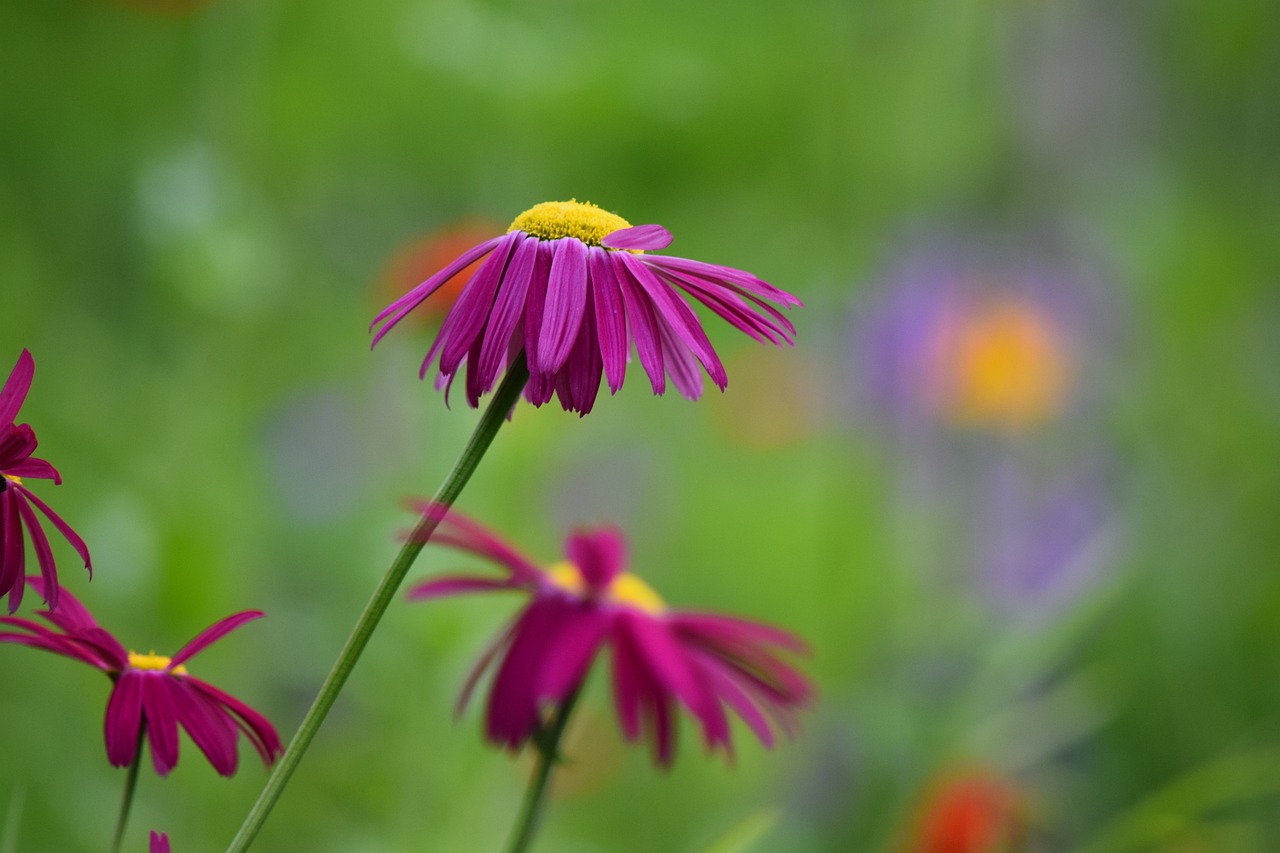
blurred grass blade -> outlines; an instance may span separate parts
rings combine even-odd
[[[704,853],[748,853],[777,825],[781,816],[781,807],[770,806],[752,814],[732,827],[704,849]]]

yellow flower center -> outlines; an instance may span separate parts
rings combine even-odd
[[[140,654],[130,650],[128,658],[128,663],[131,668],[140,670],[161,671],[169,667],[171,661],[170,657],[158,655],[153,651],[147,654]],[[175,674],[187,675],[186,667],[181,665],[170,670]]]
[[[950,377],[942,381],[946,397],[945,404],[951,418],[958,423],[991,425],[1015,430],[1036,426],[1054,418],[1065,405],[1072,380],[1073,367],[1068,344],[1052,319],[1036,306],[1020,300],[1005,299],[960,318],[945,332],[937,355],[944,361],[938,368]]]
[[[667,608],[666,603],[652,587],[639,577],[631,573],[623,573],[616,576],[611,582],[605,592],[605,599],[616,604],[628,605],[654,616],[663,614]],[[588,587],[579,569],[567,560],[552,566],[548,573],[552,584],[570,594],[579,597],[585,597]]]
[[[593,204],[571,200],[567,202],[545,202],[536,205],[517,216],[507,232],[522,231],[540,240],[552,240],[571,236],[590,246],[599,246],[608,234],[632,226],[628,221]]]
[[[6,479],[18,485],[22,485],[22,478],[16,475],[7,475],[2,475],[4,479]]]

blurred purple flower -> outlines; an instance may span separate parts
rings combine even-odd
[[[531,600],[485,651],[467,679],[457,707],[463,709],[484,670],[496,667],[487,707],[487,739],[516,750],[541,728],[545,706],[561,703],[582,684],[595,657],[606,645],[611,648],[614,701],[624,735],[634,742],[647,730],[657,763],[667,767],[674,759],[676,703],[684,704],[700,722],[707,748],[732,751],[726,708],[735,712],[767,747],[774,743],[774,728],[793,732],[795,711],[812,699],[810,682],[777,657],[776,650],[806,653],[804,641],[780,629],[728,616],[670,610],[658,594],[641,579],[626,571],[626,539],[611,527],[575,533],[566,540],[566,559],[545,571],[477,523],[455,513],[448,514],[431,540],[490,560],[505,569],[507,577],[451,575],[420,583],[409,591],[410,600],[426,600],[461,593],[510,590],[528,592]],[[423,513],[441,513],[440,507],[421,504]]]
[[[739,330],[759,341],[794,343],[794,326],[766,300],[788,307],[800,305],[800,300],[745,271],[681,258],[643,254],[669,246],[671,234],[660,225],[634,225],[591,204],[570,201],[539,203],[516,218],[506,234],[478,244],[379,313],[372,324],[375,344],[416,307],[471,263],[489,257],[458,295],[421,367],[424,377],[439,354],[438,386],[448,388],[466,361],[466,397],[473,408],[514,358],[525,357],[531,374],[524,397],[538,407],[557,395],[564,410],[586,414],[593,406],[603,374],[612,393],[622,386],[632,340],[655,394],[664,393],[668,374],[681,394],[696,400],[702,393],[702,366],[723,391],[728,377],[695,312],[678,291],[683,291]]]
[[[258,611],[245,611],[219,620],[182,647],[172,658],[128,651],[114,636],[99,626],[84,606],[65,590],[60,608],[36,613],[57,630],[51,630],[40,623],[18,617],[0,617],[0,624],[17,630],[0,632],[0,640],[42,649],[86,663],[105,672],[114,684],[106,709],[105,735],[108,758],[113,767],[129,766],[135,759],[144,731],[150,744],[154,767],[161,776],[167,775],[178,762],[178,727],[185,730],[221,776],[233,776],[238,764],[237,735],[243,731],[268,767],[283,750],[276,730],[265,717],[223,691],[188,674],[184,664],[197,653],[239,626],[264,615]],[[26,582],[44,596],[42,579],[31,575]]]
[[[153,830],[150,833],[150,853],[171,853],[170,843],[166,833]]]
[[[32,456],[38,445],[36,435],[29,425],[14,423],[31,385],[34,374],[34,360],[28,350],[24,349],[0,392],[0,595],[9,594],[9,612],[16,612],[23,597],[25,569],[24,526],[30,536],[45,583],[46,601],[50,608],[57,608],[59,591],[54,555],[35,510],[39,510],[62,534],[83,559],[86,569],[91,570],[89,551],[80,536],[50,508],[24,485],[24,478],[53,480],[55,485],[62,483],[60,475],[49,462]]]

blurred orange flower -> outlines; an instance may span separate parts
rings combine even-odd
[[[904,849],[908,853],[1005,853],[1025,849],[1025,826],[1022,797],[1012,785],[994,774],[982,769],[948,773],[930,785],[917,814],[909,840]]]

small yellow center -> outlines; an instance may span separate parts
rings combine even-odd
[[[153,651],[147,654],[141,654],[130,651],[128,658],[128,663],[131,668],[140,670],[161,671],[169,667],[172,658],[158,655]],[[186,675],[187,671],[185,667],[181,665],[170,670],[175,674]]]
[[[4,478],[18,485],[22,485],[22,478],[16,475],[2,475]]]
[[[590,246],[599,246],[608,234],[631,226],[628,221],[593,204],[571,200],[567,202],[545,202],[536,205],[517,216],[507,232],[522,231],[540,240],[552,240],[571,236]]]
[[[627,605],[643,611],[651,615],[661,615],[667,610],[666,603],[652,587],[639,577],[631,573],[623,573],[616,576],[611,582],[605,592],[605,599],[611,603]],[[579,597],[585,597],[588,587],[579,569],[570,562],[563,561],[554,565],[548,572],[552,584],[570,594]]]

